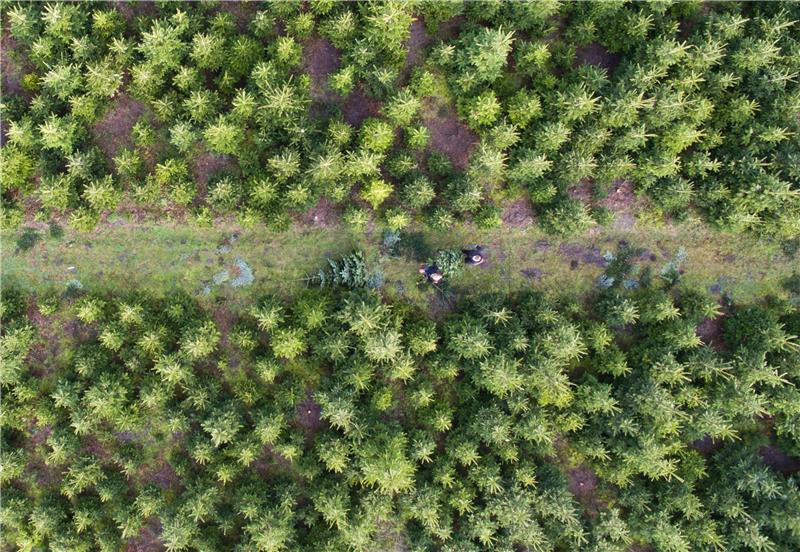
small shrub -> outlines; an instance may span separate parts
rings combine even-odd
[[[17,236],[16,245],[17,249],[22,252],[26,252],[33,248],[41,238],[39,231],[34,228],[26,227],[18,237]]]
[[[49,233],[52,238],[56,239],[60,239],[64,235],[64,231],[62,226],[55,221],[51,221],[49,224]]]
[[[460,275],[463,270],[464,264],[464,260],[462,252],[456,249],[450,249],[446,250],[440,250],[433,261],[440,270],[443,276],[450,278]]]
[[[384,180],[380,179],[373,179],[366,185],[362,189],[360,193],[360,197],[371,205],[373,209],[377,209],[379,205],[385,201],[393,193],[393,186]]]

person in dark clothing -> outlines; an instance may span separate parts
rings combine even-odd
[[[424,264],[419,267],[419,273],[423,275],[427,281],[429,281],[434,284],[438,284],[442,280],[443,276],[440,271],[440,270],[436,264],[432,264],[426,267]]]
[[[473,248],[461,249],[465,256],[465,264],[470,265],[478,265],[482,264],[485,260],[484,248],[479,245],[475,245]]]

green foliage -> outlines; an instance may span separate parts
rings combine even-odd
[[[382,285],[382,273],[377,270],[369,271],[361,250],[356,252],[346,255],[337,260],[328,259],[328,267],[320,270],[315,274],[307,278],[309,284],[321,287],[344,287],[352,289],[356,289],[368,287],[374,289]]]
[[[532,291],[516,296],[460,296],[458,310],[434,322],[408,304],[364,291],[309,290],[288,302],[266,297],[242,315],[177,294],[155,297],[142,293],[83,297],[29,296],[4,282],[0,342],[0,386],[3,392],[4,540],[11,545],[93,550],[99,541],[116,550],[152,522],[161,525],[160,541],[173,550],[218,546],[227,549],[377,549],[388,519],[412,547],[451,550],[550,548],[625,550],[634,543],[663,549],[754,549],[794,550],[800,543],[793,527],[800,514],[796,480],[764,464],[758,452],[768,443],[760,424],[771,424],[783,449],[798,452],[797,333],[800,321],[797,308],[777,300],[726,307],[722,350],[707,347],[694,333],[704,317],[717,315],[715,299],[638,272],[634,249],[607,255],[606,277],[614,280],[579,303],[552,300]],[[80,332],[80,341],[61,341],[64,350],[50,352],[41,316]],[[330,278],[365,280],[364,258],[357,253],[331,264]],[[435,261],[450,272],[463,265],[460,251],[447,251]],[[28,321],[30,305],[38,305],[39,315]],[[613,504],[594,500],[613,495]],[[706,436],[712,451],[698,444]]]
[[[464,259],[462,252],[459,250],[449,249],[447,250],[440,250],[432,261],[440,270],[443,276],[450,278],[456,277],[463,271]]]
[[[41,238],[40,234],[35,228],[25,227],[20,235],[16,238],[16,246],[19,251],[26,252],[34,247]]]
[[[268,206],[240,193],[246,221],[263,214],[275,228],[284,226],[288,210],[307,210],[322,193],[335,202],[350,203],[352,187],[379,177],[400,130],[404,139],[390,157],[414,159],[447,188],[454,170],[437,150],[443,130],[459,140],[452,148],[468,148],[472,137],[456,129],[446,106],[457,106],[460,119],[482,137],[468,171],[474,189],[435,197],[443,213],[478,212],[472,192],[480,183],[511,197],[528,189],[547,231],[570,233],[586,226],[586,218],[560,196],[579,179],[592,178],[604,184],[623,177],[635,183],[637,193],[649,197],[654,212],[678,219],[695,209],[720,228],[789,240],[800,232],[799,162],[797,18],[791,3],[733,4],[722,10],[700,10],[697,3],[624,5],[617,2],[583,2],[572,6],[556,2],[371,2],[338,5],[327,0],[302,6],[278,2],[254,13],[246,27],[225,11],[199,4],[183,8],[167,3],[128,20],[117,11],[88,4],[4,4],[3,15],[18,47],[11,63],[25,68],[20,88],[7,87],[2,110],[9,140],[1,153],[3,224],[13,224],[28,196],[47,197],[42,210],[76,211],[72,219],[88,229],[98,210],[83,193],[84,186],[107,176],[100,157],[78,178],[68,159],[91,159],[96,143],[114,155],[115,172],[140,202],[165,208],[155,187],[141,186],[154,166],[172,157],[193,164],[200,138],[210,152],[227,155],[235,175],[245,181],[263,178],[264,161],[290,149],[298,166]],[[212,195],[198,197],[185,182],[168,186],[172,202],[210,208]],[[431,33],[450,20],[430,46],[414,52],[412,65],[407,66],[407,45],[428,42],[410,32],[415,18]],[[71,176],[70,194],[50,192],[63,174]],[[139,116],[133,129],[115,124]],[[395,226],[412,215],[395,212]],[[308,42],[315,32],[331,43]],[[559,223],[567,216],[578,217],[578,223]],[[595,211],[601,224],[609,217]]]

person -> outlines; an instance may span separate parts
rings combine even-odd
[[[434,284],[438,284],[442,280],[443,276],[440,271],[440,270],[436,264],[432,264],[428,266],[422,264],[419,269],[419,273],[423,275],[426,279]]]
[[[479,245],[475,245],[473,248],[461,249],[465,256],[465,263],[468,265],[479,265],[485,262],[484,248]]]

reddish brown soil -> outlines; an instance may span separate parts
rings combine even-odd
[[[410,73],[411,69],[423,62],[423,54],[425,49],[433,43],[433,38],[427,33],[424,21],[420,18],[415,18],[410,25],[410,35],[406,42],[406,47],[407,53],[404,71],[404,75]]]
[[[572,469],[567,472],[569,483],[569,489],[576,498],[584,507],[589,515],[593,517],[596,516],[601,503],[596,495],[597,490],[597,477],[591,469],[587,467],[581,467]]]
[[[111,455],[101,443],[92,435],[83,436],[83,451],[90,454],[98,459],[105,461],[110,459]]]
[[[220,333],[221,337],[219,346],[222,348],[227,347],[228,343],[228,336],[236,321],[236,315],[232,312],[224,305],[219,305],[213,310],[212,317],[216,326]]]
[[[596,247],[589,248],[576,244],[563,244],[558,248],[561,255],[571,262],[595,265],[600,267],[604,267],[608,264],[603,258],[601,250]]]
[[[92,341],[96,339],[97,333],[96,329],[77,320],[70,320],[63,326],[64,333],[71,338],[74,344],[79,345]]]
[[[436,32],[436,38],[445,41],[451,40],[456,37],[461,27],[466,20],[466,16],[460,15],[440,23]]]
[[[726,350],[726,347],[722,337],[723,333],[724,316],[706,319],[697,326],[696,331],[697,334],[705,344],[713,348],[718,352]]]
[[[579,183],[568,187],[568,194],[574,199],[588,206],[592,204],[592,192],[594,185],[593,181],[589,179],[585,179]]]
[[[372,117],[376,117],[380,115],[381,102],[366,96],[360,84],[345,100],[341,107],[344,120],[349,124],[355,127],[359,127],[365,119]]]
[[[337,96],[330,89],[328,85],[328,75],[338,69],[340,64],[339,59],[340,53],[331,43],[328,39],[320,37],[312,37],[305,43],[303,51],[305,71],[311,76],[310,94],[314,100],[325,102],[334,100]]]
[[[259,6],[259,2],[241,1],[224,1],[219,3],[219,11],[226,12],[233,16],[237,24],[238,29],[243,32],[246,31],[248,26]]]
[[[423,112],[423,121],[431,133],[431,146],[448,157],[455,168],[462,171],[467,168],[470,155],[478,142],[478,136],[463,123],[459,119],[452,107],[435,103],[429,99]]]
[[[298,214],[296,218],[297,222],[304,227],[325,228],[338,225],[340,221],[341,211],[335,204],[331,203],[328,199],[323,197],[316,205],[307,211]]]
[[[25,65],[29,64],[26,60],[20,63],[18,58],[21,56],[21,49],[15,39],[7,32],[3,32],[0,36],[0,72],[2,92],[22,95],[26,97],[30,97],[29,93],[23,89],[21,82],[25,71]],[[14,55],[10,55],[13,51]]]
[[[163,489],[175,489],[180,488],[180,478],[176,473],[171,465],[165,459],[159,459],[154,464],[147,466],[143,466],[140,470],[140,475],[144,484],[152,483]]]
[[[203,150],[200,154],[195,157],[191,167],[191,171],[194,176],[200,190],[200,194],[204,194],[210,178],[216,173],[225,169],[232,167],[235,162],[231,156],[225,155],[219,155]]]
[[[127,1],[119,0],[114,0],[110,2],[110,6],[117,10],[129,22],[139,15],[150,18],[156,16],[156,7],[154,3],[150,2]]]
[[[520,271],[526,278],[531,279],[537,281],[541,280],[541,279],[544,274],[542,270],[535,268],[527,268]]]
[[[628,210],[635,204],[638,199],[634,193],[634,186],[633,182],[625,180],[616,180],[613,185],[607,196],[598,203],[602,206],[617,212]]]
[[[454,297],[446,299],[439,290],[433,289],[428,296],[428,312],[430,317],[435,320],[440,320],[454,311],[456,307],[456,301]],[[423,285],[427,286],[430,284],[425,284]]]
[[[36,328],[39,338],[33,345],[28,353],[27,360],[33,374],[39,376],[43,376],[51,371],[54,367],[54,363],[62,351],[57,330],[57,324],[41,314],[33,297],[28,301],[27,316],[28,321]]]
[[[569,187],[567,191],[572,198],[589,207],[597,206],[606,208],[615,214],[615,220],[614,225],[616,229],[626,230],[632,228],[636,223],[635,213],[645,208],[645,202],[634,194],[634,184],[626,180],[618,180],[614,182],[607,196],[600,201],[596,201],[593,197],[593,191],[595,184],[591,179],[586,179]]]
[[[697,451],[703,456],[708,457],[719,449],[722,445],[722,441],[717,441],[707,435],[703,438],[695,441],[689,444],[689,447]]]
[[[157,518],[153,517],[143,526],[137,536],[129,540],[125,549],[126,552],[159,552],[165,549],[164,544],[161,542],[160,537],[162,531],[162,527],[160,522]]]
[[[308,398],[297,406],[297,419],[300,426],[306,430],[315,431],[321,427],[321,406],[318,404],[309,396]]]
[[[634,192],[634,186],[633,182],[625,180],[617,180],[605,198],[598,202],[599,206],[607,208],[616,214],[616,218],[615,223],[615,227],[619,229],[630,229],[636,224],[635,213],[645,208],[645,201],[637,197]]]
[[[773,469],[786,475],[800,471],[800,459],[789,455],[775,445],[768,445],[760,448],[759,453],[764,463]]]
[[[588,45],[580,47],[576,49],[576,65],[585,64],[597,65],[608,70],[609,74],[612,73],[619,63],[621,59],[621,55],[608,52],[602,45],[596,42],[593,42]]]
[[[528,200],[523,198],[510,203],[503,209],[502,220],[504,225],[514,227],[526,227],[533,224],[535,217],[532,206]]]
[[[22,199],[23,204],[24,220],[34,222],[36,214],[39,210],[42,203],[39,197],[33,196],[27,196]],[[39,177],[37,176],[33,178],[35,187],[38,188],[39,181]]]
[[[119,93],[113,103],[100,121],[94,125],[93,132],[98,145],[110,162],[121,149],[133,147],[131,131],[137,120],[147,111],[145,106],[124,93]]]

